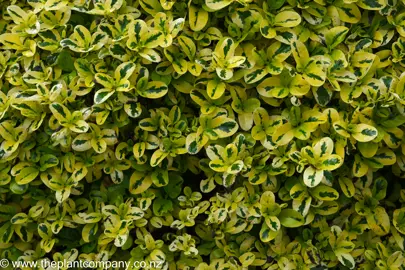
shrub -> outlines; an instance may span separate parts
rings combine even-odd
[[[404,269],[405,217],[405,136],[405,1],[395,0],[158,0],[2,0],[0,30],[0,257],[13,261],[39,261],[43,260],[161,261],[161,269],[355,269]]]

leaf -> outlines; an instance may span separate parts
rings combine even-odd
[[[263,36],[268,39],[271,39],[277,36],[277,33],[275,29],[271,27],[271,26],[268,21],[263,19],[260,24],[260,31]]]
[[[68,108],[63,105],[64,104],[56,103],[57,102],[50,104],[49,107],[54,117],[61,123],[65,123],[71,118],[71,114]]]
[[[274,76],[274,77],[267,78],[260,83],[257,88],[258,93],[263,96],[266,97],[272,97],[283,98],[289,95],[289,89],[285,87],[284,88],[281,84],[280,78],[278,76]]]
[[[136,118],[140,116],[142,112],[141,104],[138,102],[136,103],[128,103],[124,105],[124,109],[125,111],[128,115],[129,116],[133,118]]]
[[[140,0],[139,3],[144,10],[148,13],[152,15],[156,15],[159,12],[164,11],[159,1],[157,0]]]
[[[70,187],[67,187],[60,189],[56,191],[55,195],[56,199],[59,203],[61,203],[67,200],[69,197],[71,193],[71,189]]]
[[[23,224],[27,222],[28,221],[28,217],[27,214],[23,213],[19,213],[15,215],[11,218],[10,222],[13,224]]]
[[[7,244],[11,239],[14,233],[14,228],[10,222],[5,222],[0,228],[0,243]]]
[[[168,155],[168,153],[161,151],[163,150],[157,149],[153,154],[150,160],[150,164],[153,168],[154,167],[160,164]]]
[[[319,87],[323,85],[325,81],[326,77],[326,74],[321,66],[317,65],[315,60],[310,60],[305,69],[303,76],[306,81],[312,86]]]
[[[15,33],[5,33],[1,35],[0,36],[0,41],[5,47],[5,49],[13,49],[18,51],[19,50],[24,50],[25,48],[25,47],[19,35]]]
[[[302,185],[298,183],[291,188],[289,193],[291,198],[295,200],[300,200],[304,198],[306,194],[306,188]]]
[[[96,91],[95,95],[94,96],[94,103],[97,104],[101,104],[108,100],[114,93],[115,92],[110,90],[112,89],[103,88],[101,89]]]
[[[83,221],[86,223],[98,223],[102,218],[102,217],[101,213],[88,213],[90,214],[86,214],[83,218]]]
[[[149,82],[144,89],[141,90],[140,94],[144,97],[152,99],[155,99],[163,97],[168,92],[168,88],[167,85],[162,82],[158,81],[152,81],[154,82]]]
[[[353,256],[348,253],[343,253],[341,254],[336,254],[336,255],[338,259],[342,264],[350,269],[354,269],[355,267],[355,262]]]
[[[366,143],[362,142],[358,142],[357,145],[358,148],[363,157],[370,158],[371,158],[375,155],[378,150],[378,145],[377,143],[367,142]]]
[[[58,56],[56,63],[57,63],[58,67],[60,67],[63,71],[70,72],[74,70],[74,60],[71,55],[67,50],[62,50]]]
[[[388,215],[383,207],[377,206],[372,212],[370,215],[366,215],[367,222],[370,227],[371,230],[376,234],[382,236],[388,234],[390,230],[390,219]]]
[[[294,27],[300,24],[301,22],[301,17],[297,12],[291,11],[282,11],[277,13],[274,19],[274,24],[281,27]]]
[[[313,93],[317,103],[321,106],[325,107],[330,102],[332,98],[333,92],[323,86],[319,86],[321,87],[317,87],[313,88]]]
[[[237,160],[239,161],[236,161],[232,164],[230,165],[226,171],[229,174],[236,174],[238,173],[243,169],[244,165],[243,161],[241,160]]]
[[[304,217],[298,212],[292,209],[282,209],[278,217],[282,226],[289,228],[295,228],[300,226],[304,224]]]
[[[366,175],[367,172],[369,168],[365,162],[363,161],[359,155],[355,155],[355,159],[352,170],[354,176],[358,177],[362,177],[362,176]]]
[[[360,0],[357,4],[360,8],[368,10],[379,10],[383,9],[386,5],[385,1],[383,0]]]
[[[255,83],[259,81],[264,78],[267,74],[267,71],[263,68],[255,68],[251,70],[247,70],[247,71],[244,76],[244,79],[246,83],[251,84]]]
[[[245,253],[239,257],[239,261],[241,262],[242,266],[243,267],[247,267],[253,263],[256,257],[255,257],[254,253],[250,252],[247,252]]]
[[[132,194],[140,194],[145,191],[152,185],[152,181],[151,177],[148,173],[144,172],[139,172],[135,171],[130,177],[129,190]]]
[[[226,172],[228,168],[228,166],[221,160],[213,160],[209,162],[209,166],[213,171],[218,172]]]
[[[42,223],[38,225],[38,232],[39,236],[43,239],[50,239],[52,235],[52,231],[50,225],[46,223]]]
[[[273,10],[275,10],[281,8],[285,2],[285,0],[270,0],[272,1],[267,1],[268,4],[270,9]]]
[[[174,199],[178,197],[180,194],[182,190],[182,186],[184,181],[182,177],[179,175],[174,173],[170,173],[169,176],[169,180],[168,185],[165,186],[164,189],[166,191],[170,198]]]
[[[94,75],[94,78],[98,84],[100,84],[106,88],[109,89],[113,89],[115,85],[115,81],[114,78],[113,78],[107,74],[102,73],[98,73]],[[82,68],[83,68],[83,66],[79,67]]]
[[[313,148],[314,152],[315,155],[320,158],[329,157],[332,153],[334,148],[334,144],[331,138],[327,137],[324,137],[315,144]]]
[[[62,230],[63,226],[63,221],[61,220],[56,220],[58,221],[54,221],[51,225],[51,229],[53,234],[57,234]]]
[[[343,159],[338,155],[334,154],[320,159],[318,161],[317,169],[330,171],[334,170],[338,168],[343,164]]]
[[[116,69],[114,75],[115,81],[118,82],[128,79],[131,76],[135,69],[135,64],[131,62],[123,62],[125,63],[121,63]],[[103,85],[106,87],[108,86]]]
[[[4,204],[0,206],[0,218],[3,219],[9,220],[10,219],[15,215],[17,214],[17,211],[15,206],[13,206]]]
[[[279,231],[281,227],[281,226],[280,222],[278,218],[274,216],[269,216],[271,217],[265,218],[265,221],[268,227],[273,231]]]
[[[171,200],[167,200],[163,198],[158,198],[153,201],[152,210],[153,208],[153,213],[157,216],[163,216],[173,210],[173,204]]]
[[[378,134],[378,132],[376,128],[372,126],[365,124],[358,124],[354,126],[351,131],[351,134],[357,141],[362,142],[368,142],[376,138]]]
[[[15,233],[19,236],[22,241],[26,242],[30,242],[32,240],[33,236],[33,232],[27,230],[27,226],[17,226],[15,229]]]
[[[388,184],[387,180],[383,177],[379,177],[375,179],[374,182],[372,190],[372,197],[377,200],[381,200],[385,198],[388,185]]]
[[[345,177],[339,177],[339,184],[341,188],[341,189],[346,197],[351,198],[355,193],[355,188],[353,182],[349,178]]]
[[[282,125],[277,128],[276,129],[272,137],[272,141],[276,144],[280,146],[282,146],[288,144],[294,137],[294,130],[290,123],[287,123]]]
[[[205,27],[208,22],[209,18],[209,16],[208,12],[203,9],[199,8],[198,7],[194,5],[190,5],[188,15],[189,13],[189,25],[191,29],[192,30],[196,32],[200,31]]]
[[[314,209],[315,213],[324,216],[335,214],[339,209],[340,208],[338,203],[335,201],[326,201],[322,203],[322,205]]]
[[[361,13],[359,9],[355,3],[346,3],[341,7],[336,7],[338,12],[339,17],[341,21],[353,24],[355,24],[359,22],[361,18]]]
[[[324,201],[333,201],[338,199],[339,197],[339,193],[333,188],[323,185],[317,185],[312,191],[311,189],[311,194],[316,198],[319,200]]]
[[[377,168],[381,168],[384,166],[391,165],[395,164],[396,160],[396,156],[394,152],[391,150],[387,148],[382,148],[377,151],[375,155],[371,158],[366,160],[366,162],[370,167]]]
[[[269,242],[275,238],[279,232],[280,231],[274,231],[269,228],[265,222],[261,224],[263,225],[262,226],[260,232],[259,231],[260,240],[265,243]]]
[[[84,133],[88,131],[90,127],[88,123],[86,121],[82,120],[77,120],[77,121],[72,124],[71,124],[69,128],[74,132],[79,133]]]
[[[215,11],[218,10],[222,9],[226,7],[232,3],[234,1],[230,0],[205,0],[205,3],[208,8]]]
[[[394,210],[393,215],[393,224],[394,226],[400,233],[405,234],[405,208],[402,208]]]
[[[73,150],[78,151],[85,151],[89,150],[92,146],[91,145],[91,140],[92,138],[90,134],[80,134],[76,136],[72,143],[72,146]]]
[[[319,170],[314,168],[311,166],[307,168],[306,168],[303,175],[303,180],[306,186],[311,187],[311,188],[316,186],[321,182],[324,175],[323,170]]]
[[[39,175],[39,171],[37,168],[33,167],[25,167],[19,172],[15,179],[16,183],[20,185],[28,184],[29,183],[33,181]]]
[[[44,211],[45,210],[44,206],[40,205],[37,205],[33,207],[29,210],[29,216],[32,218],[36,218],[40,216]]]
[[[238,126],[237,122],[229,118],[218,118],[212,122],[213,126],[212,130],[219,138],[223,138],[232,136],[237,131],[238,127]]]
[[[7,12],[13,21],[18,24],[23,23],[24,23],[28,16],[28,14],[18,6],[14,5],[11,5],[7,7]]]
[[[292,53],[295,60],[298,65],[299,68],[304,68],[304,64],[309,60],[309,54],[307,49],[305,45],[301,41],[297,40],[291,43],[292,47]]]
[[[327,47],[328,45],[329,50],[331,50],[341,43],[345,38],[349,30],[347,27],[343,26],[336,26],[338,27],[334,27],[326,31],[325,36],[325,40]]]
[[[214,80],[210,80],[207,85],[207,93],[210,98],[216,100],[214,99],[218,99],[224,94],[226,85],[225,84],[224,82]]]
[[[44,170],[58,165],[59,164],[59,160],[55,155],[49,154],[44,154],[40,159],[41,170],[43,171]]]
[[[158,187],[166,186],[169,182],[169,177],[168,172],[167,170],[159,169],[155,169],[151,174],[151,178],[154,185]]]

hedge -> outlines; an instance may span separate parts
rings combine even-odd
[[[232,270],[237,269],[405,269],[405,136],[405,0],[52,0],[1,0],[0,25],[0,257],[12,261],[93,261],[160,262],[154,269]]]

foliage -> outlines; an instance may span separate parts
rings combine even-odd
[[[202,270],[225,269],[404,269],[405,231],[405,111],[405,0],[399,0],[24,0],[1,0],[0,38],[0,257],[15,261],[70,260],[161,261],[159,269],[191,269]]]

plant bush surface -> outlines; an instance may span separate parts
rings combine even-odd
[[[161,262],[154,269],[232,270],[237,269],[404,269],[405,229],[405,125],[405,0],[33,0],[0,0],[0,257],[12,261],[94,261]]]

